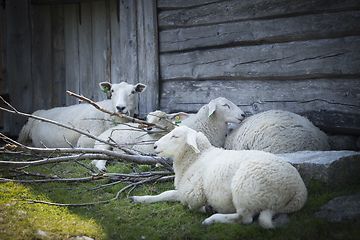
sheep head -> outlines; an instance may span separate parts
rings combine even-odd
[[[161,157],[174,157],[178,156],[182,153],[188,144],[196,153],[200,153],[200,149],[199,151],[196,140],[199,133],[194,130],[189,128],[185,126],[181,126],[176,128],[159,140],[154,144],[155,153]]]
[[[216,114],[216,118],[222,120],[227,123],[240,123],[245,117],[245,115],[243,111],[232,102],[225,98],[221,97],[218,98],[213,100],[209,102],[208,107],[208,112],[207,117],[215,116]]]
[[[146,89],[146,85],[139,83],[135,85],[129,84],[125,82],[122,82],[118,84],[112,84],[108,82],[101,82],[99,85],[102,90],[107,93],[108,98],[110,98],[112,102],[113,108],[112,110],[118,113],[123,114],[130,116],[133,116],[135,111],[136,106],[135,99],[135,94],[142,92]]]

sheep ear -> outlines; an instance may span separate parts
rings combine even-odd
[[[147,87],[147,85],[141,83],[137,83],[139,84],[136,84],[133,88],[132,92],[133,94],[138,93],[140,93],[144,91]]]
[[[103,92],[107,94],[107,98],[110,99],[111,99],[112,94],[111,93],[112,84],[108,82],[103,82],[99,83],[99,85]]]
[[[191,147],[196,153],[200,153],[200,150],[198,149],[196,139],[197,141],[197,132],[195,131],[188,131],[186,141],[187,144],[191,146]]]
[[[216,101],[211,101],[208,105],[208,117],[209,117],[215,112],[216,108]]]
[[[190,115],[186,113],[182,112],[178,112],[180,113],[167,114],[167,117],[173,122],[177,123],[181,123],[181,121],[189,117]]]

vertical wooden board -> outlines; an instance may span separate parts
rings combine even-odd
[[[121,60],[120,53],[121,55],[120,48],[120,7],[119,0],[111,0],[110,3],[109,11],[110,17],[110,24],[111,40],[110,44],[111,58],[111,67],[110,65],[111,72],[111,76],[110,78],[112,83],[119,83],[120,81],[120,68]]]
[[[0,33],[1,49],[0,47],[1,55],[1,94],[6,93],[5,84],[5,80],[7,77],[6,71],[7,67],[6,61],[3,61],[3,59],[6,59],[7,53],[7,49],[2,46],[6,46],[6,42],[5,40],[7,35],[6,34],[6,13],[4,8],[0,8],[0,29],[1,35]],[[0,132],[5,133],[4,125],[5,119],[4,111],[3,113],[1,110],[0,116],[1,120],[1,125]],[[5,105],[3,102],[0,106],[5,107]]]
[[[139,74],[139,82],[146,84],[147,88],[145,92],[140,95],[139,108],[140,112],[145,114],[158,109],[159,89],[158,52],[158,42],[156,1],[141,0],[138,4],[138,16],[137,20],[138,28],[138,52]]]
[[[93,87],[94,85],[93,66],[93,54],[92,21],[92,6],[91,2],[80,3],[80,21],[78,22],[79,32],[79,68],[80,66],[79,72],[80,90],[79,88],[81,94],[88,98],[93,99],[94,95]]]
[[[107,80],[106,72],[107,72],[106,68],[107,48],[107,39],[108,29],[106,19],[106,10],[104,1],[95,1],[91,2],[92,6],[92,32],[93,32],[92,36],[93,42],[93,58],[92,65],[94,82],[87,87],[92,88],[94,94],[92,97],[94,101],[102,100],[106,97],[102,93],[97,83],[103,82]]]
[[[124,81],[133,84],[137,84],[139,80],[138,79],[138,55],[137,22],[137,1],[125,0],[120,2],[120,50],[121,54],[120,65],[120,81]],[[136,97],[136,102],[139,103],[140,99],[139,93]],[[139,115],[139,108],[137,107],[134,114]]]
[[[31,37],[29,18],[29,2],[26,0],[21,0],[17,1],[7,1],[6,3],[5,16],[4,14],[6,25],[5,27],[6,33],[2,36],[6,38],[3,42],[3,48],[6,48],[6,54],[3,58],[6,68],[4,74],[4,91],[10,95],[10,102],[14,107],[20,111],[30,113],[32,109],[33,92],[31,74]],[[17,135],[27,118],[25,118],[9,114],[5,114],[4,121],[4,133],[10,135]]]
[[[32,37],[31,41],[32,47],[32,74],[34,94],[33,99],[33,107],[32,111],[39,109],[47,109],[51,108],[51,61],[48,60],[51,59],[51,10],[50,6],[31,5],[30,9],[32,13],[31,16]]]
[[[136,17],[137,19],[136,10],[136,1],[130,0],[124,0],[120,2],[120,50],[121,54],[120,65],[120,81],[124,81],[129,83],[134,84],[138,83],[138,77],[137,54],[137,30]]]
[[[73,91],[71,92],[79,93],[79,51],[78,24],[79,20],[78,16],[79,10],[78,4],[70,4],[68,5],[64,5],[64,21],[65,27],[64,25],[65,35],[65,70],[66,86],[66,90]],[[66,106],[72,105],[78,103],[78,100],[75,98],[70,96],[66,96]]]
[[[63,5],[56,5],[51,7],[51,45],[51,58],[52,88],[51,92],[52,102],[51,107],[66,106],[66,92],[65,69],[65,50],[64,27],[64,12]]]

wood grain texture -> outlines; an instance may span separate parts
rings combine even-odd
[[[31,34],[29,6],[29,2],[26,0],[22,0],[18,1],[7,1],[6,6],[6,11],[2,11],[2,28],[4,28],[2,36],[2,46],[7,49],[3,53],[3,65],[4,91],[9,94],[10,102],[15,108],[27,113],[32,112],[33,88],[32,89],[31,72]],[[16,135],[19,131],[26,120],[25,118],[10,114],[4,114],[4,127],[3,132],[10,135]]]
[[[250,115],[272,109],[278,109],[285,110],[308,116],[317,125],[335,132],[353,131],[352,134],[360,134],[360,121],[353,121],[360,118],[360,79],[335,79],[319,78],[321,79],[297,80],[274,80],[270,81],[254,80],[231,80],[193,81],[167,81],[162,83],[162,88],[160,106],[161,109],[167,112],[196,112],[205,104],[218,97],[225,97],[235,103],[248,115]],[[342,121],[337,122],[337,118],[333,118],[334,115],[341,116]],[[348,125],[346,119],[350,121]]]
[[[139,82],[146,84],[147,88],[139,97],[139,109],[141,114],[140,117],[146,117],[146,114],[150,112],[158,109],[159,103],[159,67],[157,27],[157,20],[156,1],[142,0],[138,2],[137,18],[138,30],[138,52],[139,74]]]
[[[186,8],[175,10],[164,11],[160,12],[158,17],[160,29],[169,29],[183,27],[187,27],[203,25],[210,25],[224,23],[231,21],[238,21],[275,18],[284,17],[290,17],[296,15],[344,10],[350,10],[359,9],[360,5],[360,2],[355,0],[345,0],[341,1],[333,0],[259,0],[250,0],[240,1],[235,0],[231,1],[225,1],[207,4],[191,8]]]
[[[297,16],[293,17],[262,20],[231,22],[208,26],[201,26],[186,28],[180,28],[162,31],[159,34],[160,52],[189,51],[210,48],[216,48],[229,46],[246,45],[257,45],[267,43],[273,43],[297,41],[313,39],[336,38],[355,35],[360,35],[360,28],[358,23],[360,22],[360,11],[347,11],[342,12]]]
[[[356,75],[360,74],[360,37],[356,36],[334,39],[326,39],[298,42],[294,42],[274,44],[239,47],[233,47],[221,49],[215,49],[182,53],[164,54],[160,55],[160,61],[161,69],[160,73],[163,80],[190,79],[257,79],[302,78],[300,77],[311,78],[321,76],[348,75]]]
[[[64,5],[64,29],[65,35],[64,33],[65,39],[65,62],[66,66],[65,70],[66,86],[66,90],[68,90],[75,93],[79,93],[80,89],[79,88],[79,60],[78,27],[77,23],[79,22],[79,15],[78,17],[79,9],[77,4],[71,4],[67,5]],[[66,106],[77,104],[79,99],[70,96],[66,96]]]

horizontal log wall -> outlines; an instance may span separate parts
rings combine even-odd
[[[271,109],[281,109],[291,111],[306,116],[325,131],[360,135],[360,24],[360,2],[352,0],[337,1],[333,0],[290,0],[200,1],[179,1],[158,0],[161,95],[160,96],[160,108],[168,112],[182,111],[195,112],[204,104],[217,97],[223,96],[234,102],[250,115]]]
[[[123,81],[134,84],[141,82],[148,85],[146,92],[137,95],[137,112],[143,118],[145,114],[158,108],[158,49],[156,0],[124,0],[74,1],[70,4],[62,4],[70,1],[40,1],[19,0],[15,1],[6,1],[5,7],[1,7],[1,36],[2,44],[4,83],[4,92],[9,94],[11,104],[21,112],[31,113],[39,109],[47,109],[59,106],[67,106],[79,103],[78,99],[67,95],[66,90],[81,94],[95,101],[103,100],[107,97],[100,89],[98,83],[105,81],[116,83]],[[3,132],[9,135],[17,135],[26,119],[13,115],[5,114]]]

